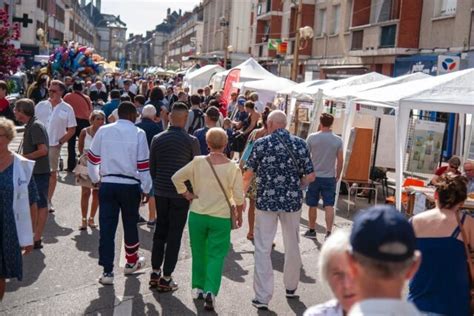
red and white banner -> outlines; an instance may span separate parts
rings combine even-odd
[[[240,69],[232,69],[228,74],[225,81],[224,88],[224,93],[222,97],[225,101],[227,105],[230,101],[230,96],[232,92],[237,91],[237,88],[234,88],[233,85],[234,81],[235,83],[239,82],[240,78]]]

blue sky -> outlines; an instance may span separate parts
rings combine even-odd
[[[106,13],[120,15],[121,19],[122,20],[127,23],[127,33],[140,33],[145,34],[146,30],[152,30],[157,24],[161,23],[166,16],[167,8],[171,8],[172,11],[181,9],[184,11],[182,12],[191,10],[202,1],[199,0],[122,0],[102,0],[102,13]]]

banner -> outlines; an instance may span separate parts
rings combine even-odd
[[[445,123],[435,122],[423,120],[416,120],[414,128],[414,133],[412,141],[412,146],[410,152],[410,156],[407,168],[407,171],[422,173],[433,174],[438,165],[440,159],[445,128]]]
[[[283,55],[287,53],[288,42],[280,42],[278,46],[278,52],[277,50],[278,54],[279,54]]]
[[[438,71],[438,75],[448,73],[459,70],[460,64],[460,58],[459,56],[445,55],[439,55],[438,58],[438,68],[437,66]]]
[[[270,38],[268,41],[268,50],[277,50],[280,43],[281,43],[281,39],[274,39]]]
[[[225,80],[224,87],[223,100],[225,100],[226,104],[228,104],[230,100],[230,96],[233,91],[237,91],[237,88],[234,88],[233,85],[234,81],[235,83],[239,82],[240,76],[240,69],[232,69],[228,74]]]

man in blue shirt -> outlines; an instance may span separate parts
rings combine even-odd
[[[273,294],[273,269],[270,255],[279,220],[281,224],[285,248],[284,280],[287,298],[294,298],[300,277],[301,259],[298,240],[301,209],[303,198],[302,187],[315,180],[315,175],[308,148],[304,140],[298,137],[290,135],[286,129],[287,119],[284,112],[275,109],[268,117],[267,124],[269,135],[255,141],[252,151],[245,167],[247,170],[244,174],[244,192],[248,190],[252,177],[256,175],[257,190],[255,230],[255,253],[254,288],[256,296],[252,303],[256,307],[260,309],[267,309]]]
[[[117,109],[120,103],[120,91],[118,90],[112,90],[110,94],[111,100],[111,101],[105,104],[102,109],[105,115],[106,119],[107,120],[114,110]]]
[[[201,153],[201,155],[205,155],[209,154],[209,151],[208,146],[206,140],[206,134],[209,129],[217,126],[217,123],[219,119],[219,111],[216,107],[212,106],[207,109],[207,110],[205,114],[205,124],[206,126],[195,131],[194,135],[199,141]]]

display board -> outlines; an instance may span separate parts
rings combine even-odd
[[[347,149],[344,165],[343,176],[344,180],[352,182],[365,182],[369,180],[369,175],[371,162],[373,138],[373,129],[363,128],[352,128],[350,136],[348,150]]]
[[[437,166],[440,158],[445,128],[445,123],[422,120],[416,120],[414,126],[414,132],[411,151],[410,149],[407,171],[411,172],[432,174]]]
[[[376,157],[375,166],[385,168],[395,169],[395,165],[396,163],[395,159],[396,155],[395,144],[395,116],[391,115],[382,115],[381,119],[378,139],[378,143]]]

